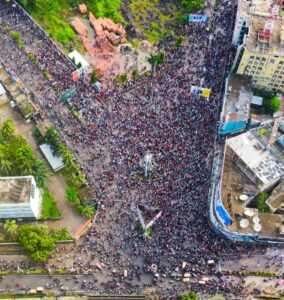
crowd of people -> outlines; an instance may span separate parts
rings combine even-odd
[[[191,288],[213,294],[219,292],[241,295],[245,292],[241,284],[223,280],[216,266],[220,260],[237,259],[243,252],[247,254],[266,250],[262,247],[233,243],[215,235],[208,223],[208,197],[214,148],[216,141],[217,124],[222,104],[225,70],[233,60],[234,48],[230,45],[235,18],[236,4],[226,0],[219,1],[219,14],[208,16],[209,21],[205,24],[191,24],[180,28],[172,35],[164,39],[160,45],[166,53],[163,65],[151,75],[144,75],[121,86],[117,85],[97,93],[85,77],[74,83],[72,77],[75,67],[55,46],[41,29],[15,4],[1,0],[0,10],[1,24],[1,40],[0,57],[2,62],[19,77],[41,107],[46,116],[60,131],[87,177],[89,184],[96,187],[101,208],[97,216],[96,222],[85,236],[83,242],[68,253],[74,267],[83,270],[96,270],[95,260],[103,265],[100,275],[103,279],[98,286],[93,285],[91,290],[113,293],[124,292],[135,293],[158,284],[161,294],[174,296],[189,287],[174,279],[173,273],[189,272],[194,279]],[[161,210],[162,214],[153,227],[153,234],[145,239],[138,234],[136,228],[138,203]],[[77,93],[71,100],[71,104],[79,114],[82,121],[73,117],[68,108],[59,102],[59,94],[75,85]],[[140,162],[147,152],[153,155],[154,168],[146,178]],[[191,85],[211,88],[210,98],[190,94]],[[25,51],[19,48],[7,32],[7,27],[20,32],[22,42],[26,47]],[[198,284],[198,278],[210,274],[216,276],[205,285]],[[174,47],[174,41],[179,34],[187,37],[180,48]],[[36,66],[24,53],[31,52],[39,62]],[[154,263],[158,268],[154,275],[150,268]],[[47,71],[51,77],[49,81],[42,75]],[[58,267],[64,266],[64,261],[58,261]],[[214,266],[208,264],[208,260],[214,260]],[[182,262],[186,262],[185,269],[181,269]],[[127,277],[122,275],[127,269]]]

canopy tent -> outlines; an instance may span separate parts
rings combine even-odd
[[[86,68],[90,65],[89,64],[77,50],[73,50],[75,51],[70,52],[68,55],[69,58],[74,61],[77,66],[78,66],[79,62],[80,63],[82,68]]]

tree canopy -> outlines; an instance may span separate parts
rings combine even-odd
[[[19,238],[19,243],[24,247],[27,252],[28,256],[35,261],[42,262],[46,261],[49,256],[53,251],[55,247],[55,238],[50,235],[48,229],[44,226],[36,226],[24,225],[19,227],[17,231]]]
[[[19,135],[15,135],[14,123],[10,120],[5,120],[0,129],[0,176],[22,176],[33,175],[39,187],[42,187],[50,175],[48,167],[44,161],[35,157],[33,153],[32,148],[28,145],[23,137]]]
[[[281,103],[280,99],[276,96],[275,96],[269,100],[268,103],[268,108],[271,113],[274,113],[280,110],[281,104]]]

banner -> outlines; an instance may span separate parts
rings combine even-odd
[[[190,14],[188,20],[189,22],[194,23],[202,23],[206,22],[207,18],[208,17],[204,15]]]
[[[191,86],[190,93],[193,94],[202,96],[208,98],[210,97],[211,89],[199,87],[197,86]]]

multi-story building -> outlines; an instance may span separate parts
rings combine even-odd
[[[240,0],[237,15],[235,28],[233,38],[233,42],[237,47],[237,52],[233,67],[233,71],[238,74],[250,77],[254,87],[267,90],[284,92],[284,15],[282,9],[282,0],[273,1],[257,0],[246,1]]]

